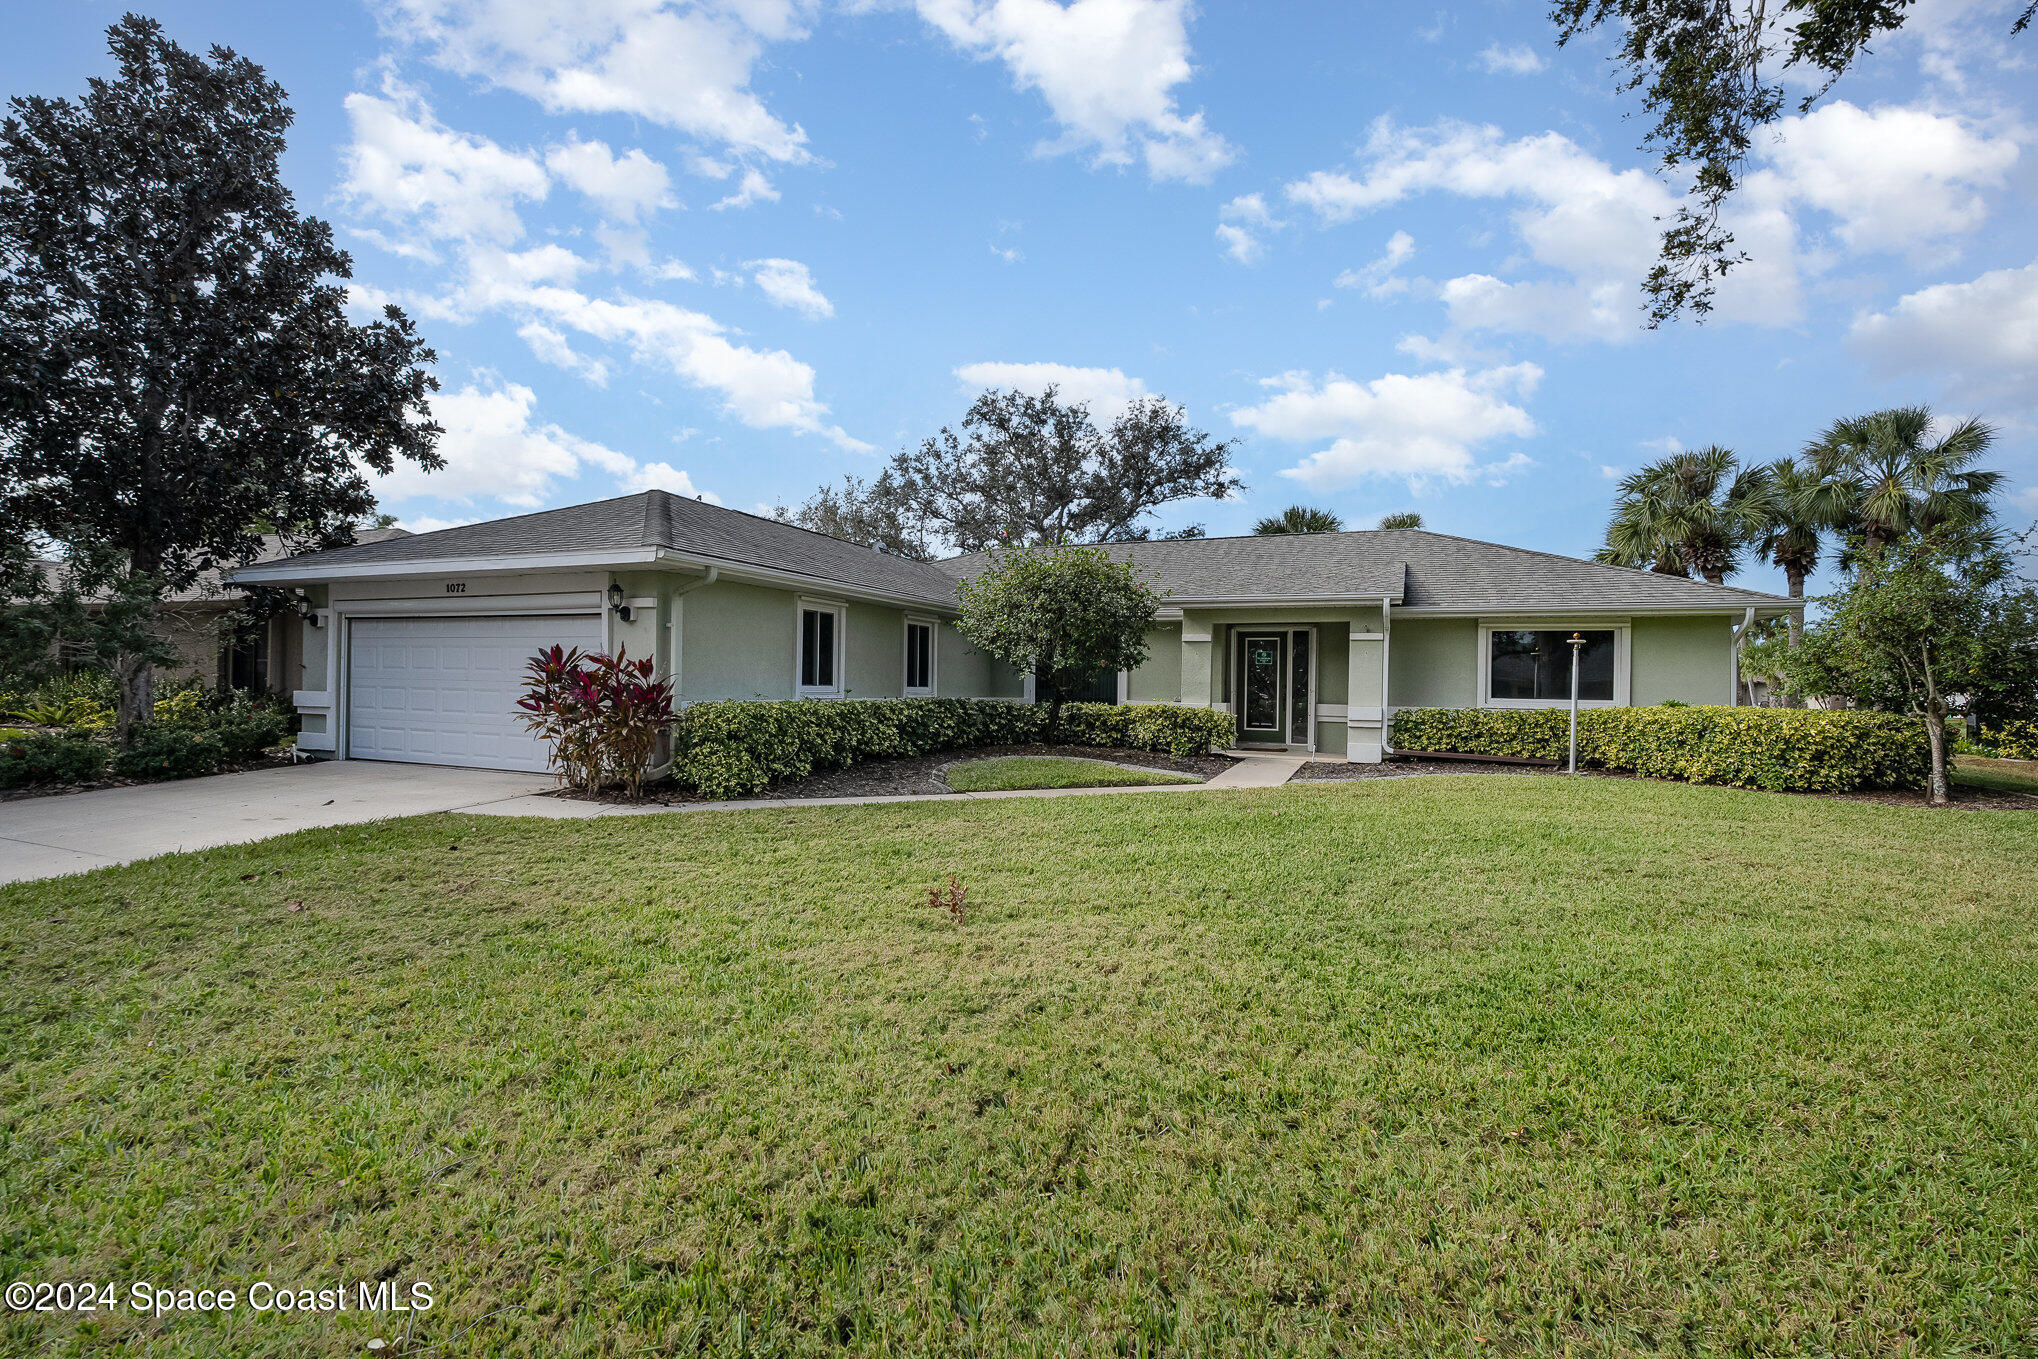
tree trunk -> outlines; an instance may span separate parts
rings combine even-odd
[[[1929,710],[1924,714],[1931,754],[1931,764],[1929,800],[1935,806],[1949,803],[1949,782],[1947,773],[1945,719],[1943,714]]]
[[[1802,568],[1795,566],[1786,566],[1789,597],[1800,602],[1804,597],[1805,573]],[[1801,643],[1802,624],[1801,612],[1792,612],[1787,619],[1789,646],[1794,652]],[[1785,707],[1800,708],[1806,706],[1803,697],[1793,692],[1786,692],[1782,700]]]
[[[124,743],[132,728],[139,722],[148,720],[153,710],[153,666],[147,658],[127,652],[117,653],[113,668],[117,689],[116,737]]]
[[[1724,584],[1724,575],[1722,571],[1710,567],[1701,569],[1701,573],[1706,581],[1716,586]]]
[[[1055,744],[1058,738],[1060,717],[1063,704],[1063,698],[1059,691],[1051,691],[1048,697],[1048,716],[1045,737],[1046,744]]]

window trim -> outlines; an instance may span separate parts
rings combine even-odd
[[[1491,637],[1494,632],[1557,630],[1584,632],[1611,631],[1614,635],[1613,699],[1607,700],[1579,698],[1579,708],[1608,708],[1631,706],[1631,622],[1626,618],[1552,618],[1548,617],[1480,618],[1478,630],[1476,682],[1479,708],[1517,709],[1569,708],[1571,700],[1568,696],[1552,699],[1498,699],[1491,696]]]
[[[842,601],[801,596],[796,598],[793,614],[793,651],[792,674],[793,690],[796,698],[839,699],[846,695],[846,606]],[[804,618],[807,612],[831,613],[835,618],[833,633],[833,666],[834,684],[827,686],[806,686],[802,682],[804,635]]]
[[[901,692],[908,697],[933,697],[938,690],[939,621],[931,616],[908,614],[902,620],[902,644],[903,656]],[[927,685],[914,687],[906,682],[911,678],[913,633],[915,627],[924,627],[928,633]]]

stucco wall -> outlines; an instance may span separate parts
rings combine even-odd
[[[720,580],[683,596],[681,603],[682,653],[680,667],[680,696],[686,701],[741,699],[787,699],[793,697],[795,627],[795,596],[790,592]]]
[[[1475,619],[1435,619],[1395,618],[1390,626],[1390,707],[1478,707],[1476,670],[1477,666],[1478,625]]]
[[[904,644],[904,610],[851,601],[847,607],[845,653],[845,696],[854,699],[897,698],[903,696]]]
[[[1725,617],[1704,618],[1637,618],[1632,622],[1630,700],[1634,706],[1648,706],[1672,699],[1694,704],[1726,704],[1732,702],[1730,670],[1733,622]]]
[[[1182,627],[1180,623],[1163,623],[1152,630],[1147,637],[1147,661],[1129,674],[1127,687],[1128,701],[1138,703],[1176,703],[1181,700],[1182,648],[1181,641]]]
[[[1634,618],[1630,632],[1630,704],[1645,707],[1673,699],[1696,704],[1723,704],[1733,701],[1728,671],[1733,621],[1724,617],[1652,618]],[[1405,618],[1394,621],[1391,637],[1390,705],[1396,707],[1473,707],[1479,705],[1478,620]]]

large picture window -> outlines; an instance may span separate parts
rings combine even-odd
[[[804,604],[800,607],[798,673],[798,688],[800,697],[838,697],[842,691],[840,672],[842,625],[841,608],[829,605]]]
[[[906,623],[905,637],[906,641],[904,691],[908,696],[928,696],[934,692],[935,625],[930,621],[908,619]]]
[[[1582,702],[1607,703],[1616,702],[1617,634],[1614,630],[1564,629],[1506,630],[1495,628],[1489,632],[1486,683],[1489,703],[1567,703],[1571,696],[1572,634],[1581,631],[1586,643],[1579,649],[1579,697]]]

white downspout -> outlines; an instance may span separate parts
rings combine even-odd
[[[1740,707],[1741,684],[1740,657],[1743,637],[1755,621],[1755,608],[1750,606],[1745,611],[1742,623],[1733,629],[1730,662],[1730,707]]]
[[[1391,618],[1391,597],[1381,597],[1381,649],[1380,724],[1382,761],[1394,754],[1390,741],[1390,727],[1388,706],[1390,677]]]

